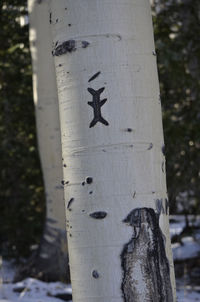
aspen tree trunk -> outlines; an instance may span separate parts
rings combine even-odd
[[[46,198],[46,216],[45,227],[43,237],[40,245],[38,257],[35,264],[36,268],[35,273],[43,273],[38,276],[51,280],[66,279],[68,267],[67,251],[66,228],[64,202],[64,195],[62,182],[63,178],[61,149],[60,126],[56,83],[54,63],[51,53],[52,46],[49,19],[48,1],[29,0],[28,3],[30,26],[30,44],[32,57],[33,73],[33,87],[37,129],[39,149],[45,186]]]
[[[164,148],[159,90],[150,6],[148,0],[61,0],[51,2],[50,13],[53,42],[52,54],[55,60],[60,114],[63,159],[68,168],[64,171],[67,226],[71,276],[73,295],[73,302],[113,302],[120,301],[133,302],[139,301],[170,302],[175,301],[175,286],[172,256],[170,244],[168,214],[169,210],[166,189]]]

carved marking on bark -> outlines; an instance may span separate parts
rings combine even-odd
[[[104,219],[107,215],[107,213],[103,211],[99,211],[97,212],[96,212],[89,214],[89,216],[95,219]]]
[[[96,73],[87,81],[89,82],[93,81],[95,79],[99,76],[101,72],[100,71]]]
[[[163,235],[159,227],[159,215],[151,208],[137,208],[130,212],[128,216],[123,221],[133,228],[133,235],[130,241],[125,245],[121,254],[121,262],[123,273],[123,278],[121,288],[125,302],[172,302],[173,300],[172,289],[170,279],[170,273],[168,260],[166,256]]]
[[[93,108],[94,112],[94,117],[89,126],[89,128],[90,128],[96,125],[97,122],[99,122],[107,126],[110,124],[102,117],[101,112],[101,107],[106,103],[107,99],[100,100],[100,96],[103,91],[104,91],[105,87],[103,87],[97,90],[91,89],[93,88],[88,88],[88,92],[92,95],[93,99],[93,101],[92,102],[88,102],[88,106],[89,105]]]

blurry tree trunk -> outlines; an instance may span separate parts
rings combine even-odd
[[[46,199],[46,215],[45,226],[43,235],[36,259],[33,264],[32,274],[44,279],[53,280],[64,279],[69,278],[68,267],[66,232],[63,184],[62,183],[63,177],[60,132],[59,111],[58,106],[56,82],[54,64],[51,53],[51,39],[48,6],[48,1],[29,0],[28,3],[30,27],[30,45],[32,57],[33,75],[33,87],[37,129],[39,150],[44,180]]]
[[[148,0],[73,0],[51,1],[50,16],[53,39],[52,53],[55,63],[60,113],[63,161],[68,168],[64,170],[65,194],[70,264],[73,295],[73,302],[114,302],[119,301],[134,302],[139,301],[170,302],[175,301],[175,288],[174,273],[169,234],[168,211],[168,202],[166,190],[164,149],[161,110],[150,6]]]

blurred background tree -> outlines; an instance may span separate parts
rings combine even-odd
[[[42,231],[45,211],[44,192],[42,177],[36,143],[36,135],[34,111],[34,107],[32,97],[32,78],[31,61],[29,49],[26,0],[3,0],[0,3],[0,93],[0,139],[1,143],[0,152],[0,210],[1,214],[0,225],[0,248],[3,254],[10,257],[25,257],[29,255],[31,251],[31,246],[39,243]]]
[[[0,250],[4,255],[17,258],[29,256],[34,245],[39,243],[43,228],[45,212],[45,201],[42,177],[37,148],[34,109],[32,94],[31,62],[28,38],[28,24],[26,0],[1,0],[0,5],[0,133],[1,146],[0,151],[0,209],[1,213],[0,230]],[[199,184],[200,176],[200,159],[199,155],[200,143],[200,104],[199,100],[200,88],[200,0],[154,0],[152,5],[161,92],[167,163],[167,177],[169,198],[171,207],[171,213],[196,214],[200,213],[200,188]]]

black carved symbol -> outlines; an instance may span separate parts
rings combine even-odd
[[[143,301],[166,302],[173,302],[173,297],[170,276],[170,272],[169,263],[166,254],[164,240],[162,232],[159,226],[159,215],[155,213],[154,209],[150,208],[136,208],[130,212],[123,222],[132,227],[133,231],[132,237],[129,242],[125,244],[121,254],[121,262],[123,273],[123,278],[121,288],[123,295],[123,302]],[[138,284],[138,278],[141,278],[142,282],[142,292],[140,281]]]
[[[92,102],[88,102],[88,106],[89,105],[93,108],[94,112],[94,117],[90,124],[90,128],[96,125],[97,122],[100,122],[105,125],[108,126],[109,124],[101,115],[101,108],[105,103],[108,100],[106,99],[100,100],[100,94],[104,91],[105,87],[103,87],[97,90],[91,89],[93,88],[88,88],[88,92],[93,96],[93,100]]]

